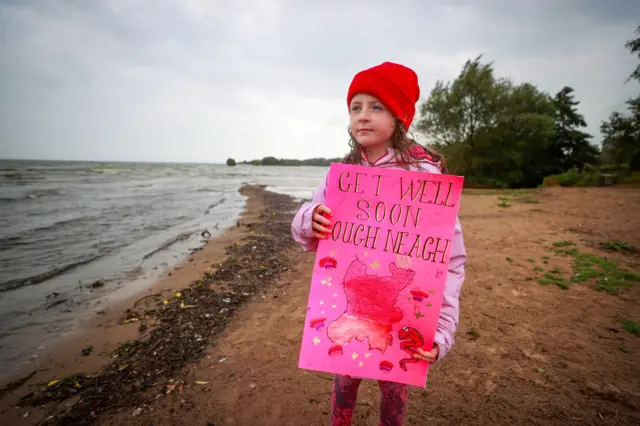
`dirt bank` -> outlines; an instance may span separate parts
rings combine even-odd
[[[460,214],[468,252],[467,278],[461,297],[461,315],[456,344],[447,358],[429,371],[429,391],[412,388],[406,424],[458,425],[549,424],[577,425],[614,424],[640,424],[640,337],[632,333],[640,318],[640,283],[636,282],[640,268],[640,226],[637,219],[640,208],[640,189],[606,188],[574,189],[555,188],[532,192],[465,191]],[[284,233],[273,246],[274,257],[290,268],[281,270],[274,280],[237,309],[227,325],[204,351],[202,359],[166,373],[142,392],[149,397],[147,403],[116,408],[97,419],[104,425],[290,425],[327,424],[331,376],[297,369],[297,361],[301,330],[305,315],[313,254],[302,253],[289,239],[288,226],[293,207],[283,200],[275,218],[262,228]],[[375,383],[364,383],[354,421],[354,425],[377,425],[378,393]],[[26,407],[12,410],[21,413],[34,409]],[[229,280],[229,286],[241,284]]]

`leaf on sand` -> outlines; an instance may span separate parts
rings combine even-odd
[[[197,306],[195,305],[186,305],[183,303],[181,303],[180,306],[180,308],[186,309],[187,308],[193,308]]]

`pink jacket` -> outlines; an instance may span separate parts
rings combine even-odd
[[[440,350],[438,361],[446,355],[454,344],[454,337],[459,321],[459,295],[465,276],[466,253],[461,226],[457,217],[452,244],[450,261],[437,329],[435,336],[435,341],[439,346]],[[312,214],[317,205],[324,204],[328,173],[324,180],[315,191],[311,202],[304,203],[296,214],[292,223],[292,233],[294,240],[300,244],[305,251],[316,251],[318,246],[318,240],[314,237],[312,229]],[[363,165],[373,167],[401,169],[396,160],[396,151],[390,147],[387,154],[372,165],[363,160]],[[432,161],[430,157],[420,153],[416,155],[424,171],[432,173],[440,173],[439,164]]]

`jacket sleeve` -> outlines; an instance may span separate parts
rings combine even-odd
[[[313,235],[312,222],[312,216],[315,208],[325,202],[326,190],[328,176],[328,172],[322,183],[318,186],[313,194],[312,200],[303,204],[296,214],[291,225],[292,234],[293,238],[305,251],[310,252],[316,251],[318,246],[318,239]]]
[[[439,346],[439,355],[436,362],[442,359],[449,351],[454,343],[454,337],[459,321],[459,299],[461,288],[465,278],[466,249],[464,243],[461,225],[457,217],[452,244],[450,259],[442,301],[438,324],[435,336],[435,341]]]
[[[454,337],[459,323],[459,299],[461,288],[465,278],[466,251],[461,224],[457,216],[455,225],[451,248],[449,264],[437,327],[434,340],[439,345],[439,354],[436,362],[445,357],[452,347],[455,341]],[[428,162],[426,168],[428,172],[439,174],[441,173],[438,167],[433,163]]]

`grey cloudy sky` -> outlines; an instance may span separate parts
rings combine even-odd
[[[437,79],[453,80],[466,60],[483,53],[486,60],[494,61],[497,75],[532,82],[552,94],[567,84],[574,88],[591,133],[599,140],[599,123],[639,90],[637,85],[624,83],[638,61],[623,47],[640,23],[640,2],[633,0],[535,0],[373,1],[191,0],[0,0],[0,158],[19,158],[221,162],[230,157],[242,160],[272,155],[291,158],[344,155],[348,120],[345,97],[349,82],[357,71],[384,61],[400,62],[417,70],[424,100]]]

